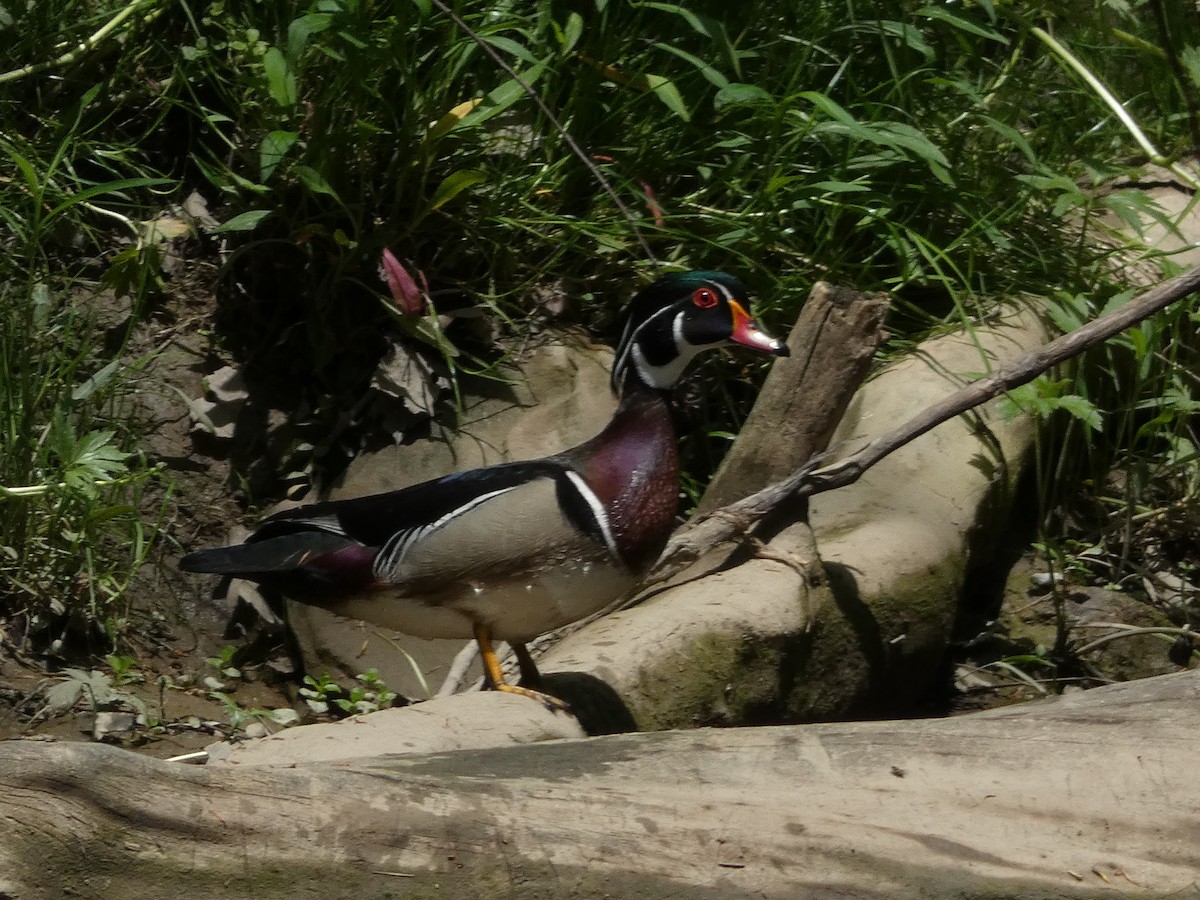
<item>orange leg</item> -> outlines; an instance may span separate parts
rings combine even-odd
[[[474,626],[474,634],[480,649],[481,658],[488,681],[494,690],[525,696],[536,700],[552,711],[570,712],[570,706],[556,697],[526,688],[508,684],[504,680],[498,658],[491,644],[490,628],[477,622]]]

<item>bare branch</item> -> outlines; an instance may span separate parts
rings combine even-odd
[[[851,484],[886,456],[937,426],[1005,392],[1025,384],[1059,364],[1108,339],[1200,289],[1200,266],[1145,292],[1113,313],[1095,320],[1028,353],[995,372],[968,385],[840,461],[819,469],[824,459],[818,456],[796,469],[791,475],[737,502],[695,519],[671,540],[647,583],[661,582],[679,572],[717,545],[742,538],[761,518],[785,502]]]

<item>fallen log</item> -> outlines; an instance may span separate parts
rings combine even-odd
[[[280,753],[272,765],[181,766],[101,745],[12,741],[0,744],[0,896],[22,900],[63,897],[455,897],[924,897],[1031,898],[1192,895],[1200,868],[1200,814],[1185,784],[1200,762],[1193,722],[1200,695],[1200,672],[1187,672],[951,719],[662,732],[305,765]],[[498,716],[525,698],[489,695]]]

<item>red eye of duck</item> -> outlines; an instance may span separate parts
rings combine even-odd
[[[692,297],[693,302],[698,308],[707,309],[715,307],[719,303],[719,298],[716,292],[706,287],[702,287],[695,290]]]

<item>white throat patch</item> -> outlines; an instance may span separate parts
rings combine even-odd
[[[694,345],[687,341],[683,333],[684,311],[679,311],[672,321],[672,334],[676,355],[665,364],[656,366],[649,362],[636,342],[636,332],[631,345],[631,357],[639,375],[646,384],[659,390],[668,390],[676,384],[691,361],[704,350],[723,345],[724,341],[701,345]]]

